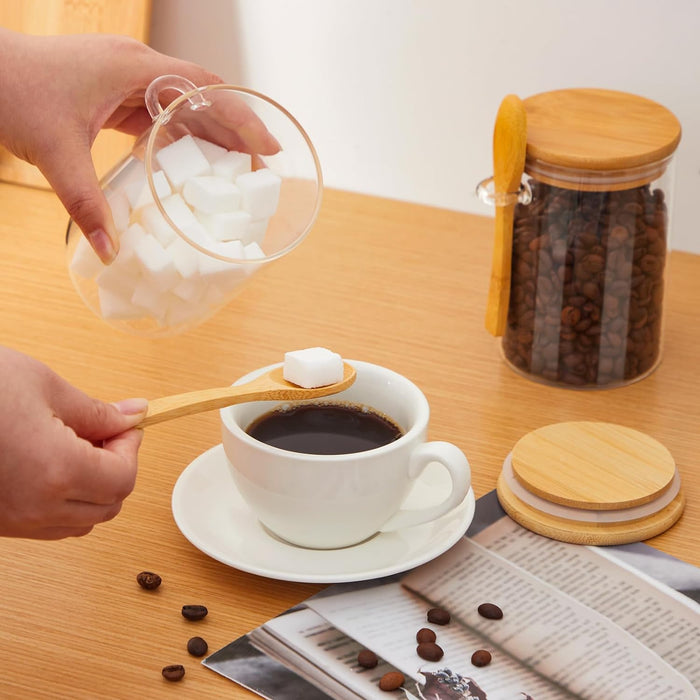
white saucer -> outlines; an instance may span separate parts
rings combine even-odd
[[[471,489],[461,505],[434,522],[391,533],[381,533],[358,545],[336,550],[315,550],[302,548],[285,543],[269,535],[242,499],[229,472],[222,445],[218,444],[198,457],[182,472],[175,485],[172,496],[172,510],[175,521],[182,534],[197,548],[212,558],[237,569],[274,579],[315,583],[352,582],[382,577],[404,571],[429,561],[445,551],[464,535],[474,516],[475,500]],[[405,504],[408,508],[441,501],[448,486],[445,469],[437,465],[429,465],[416,483]]]

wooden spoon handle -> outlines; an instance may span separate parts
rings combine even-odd
[[[142,428],[153,424],[191,414],[213,410],[217,410],[233,404],[248,400],[255,400],[250,391],[249,387],[236,387],[232,386],[201,390],[153,399],[149,401],[148,413],[140,423],[138,427]]]
[[[279,367],[243,384],[200,390],[153,399],[149,403],[147,414],[137,426],[141,428],[157,423],[196,413],[220,409],[235,404],[254,401],[286,401],[312,399],[336,394],[349,387],[356,379],[356,369],[345,361],[341,381],[331,384],[309,388],[305,388],[287,381],[283,378],[283,368]]]
[[[524,168],[526,148],[526,114],[521,100],[516,95],[509,95],[504,98],[499,108],[494,129],[493,145],[494,159],[494,185],[496,201],[494,244],[485,323],[487,329],[493,336],[502,336],[505,330],[509,303],[511,271],[513,224],[515,201],[505,202],[499,200],[499,196],[510,195],[514,201],[514,193],[518,191]]]

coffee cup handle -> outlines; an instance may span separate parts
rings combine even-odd
[[[411,479],[417,478],[429,463],[438,462],[449,472],[452,483],[452,489],[447,498],[438,504],[420,509],[400,509],[380,528],[381,532],[395,531],[434,520],[445,514],[460,504],[468,494],[471,484],[471,474],[469,462],[463,452],[456,446],[447,442],[434,441],[421,444],[411,454],[409,466],[409,475]]]

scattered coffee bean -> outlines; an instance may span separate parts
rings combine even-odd
[[[424,659],[430,661],[438,661],[443,657],[444,653],[443,649],[437,644],[433,642],[423,642],[417,645],[416,651],[419,656]]]
[[[441,608],[433,608],[428,611],[427,616],[427,620],[432,623],[440,625],[447,625],[450,621],[451,617],[449,612]]]
[[[391,671],[393,672],[388,672],[383,675],[379,682],[379,688],[384,691],[392,691],[401,687],[405,683],[405,678],[403,674],[397,671]]]
[[[188,620],[193,621],[197,621],[202,619],[208,615],[208,609],[203,605],[182,605],[182,615]]]
[[[167,680],[172,682],[181,681],[185,674],[185,670],[183,666],[179,664],[174,664],[166,666],[162,669],[162,676]]]
[[[136,578],[138,585],[147,590],[153,590],[157,588],[161,585],[162,580],[160,576],[152,572],[144,571],[138,573]]]
[[[425,642],[436,642],[436,635],[434,631],[428,628],[421,628],[416,634],[416,640],[419,644]]]
[[[486,650],[481,649],[474,652],[471,657],[471,662],[474,666],[481,667],[488,665],[492,661],[492,656],[490,652]]]
[[[368,649],[363,649],[358,653],[357,662],[361,666],[368,669],[375,668],[378,664],[378,658],[376,654],[372,651]]]
[[[208,649],[208,645],[206,641],[200,637],[196,636],[189,639],[187,643],[187,649],[190,654],[194,656],[199,657],[203,656],[207,653]]]
[[[478,612],[482,617],[495,620],[502,619],[503,613],[501,609],[496,605],[492,603],[484,603],[478,606]]]

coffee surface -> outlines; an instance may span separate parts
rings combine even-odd
[[[248,426],[246,432],[257,440],[278,448],[295,452],[311,454],[349,454],[373,449],[393,442],[403,434],[402,430],[390,419],[365,407],[352,404],[321,403],[317,404],[303,404],[273,410],[259,417]]]

